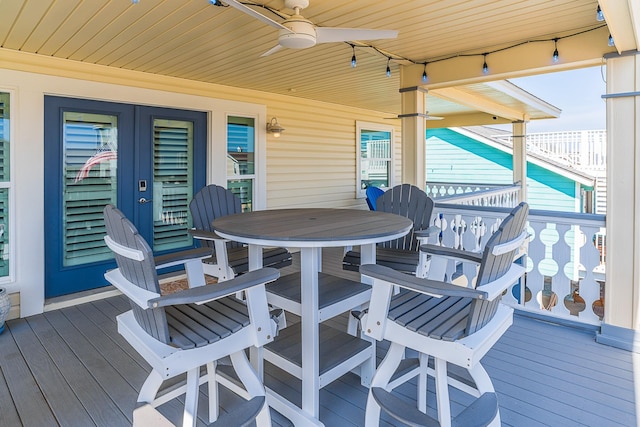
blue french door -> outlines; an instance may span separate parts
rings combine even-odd
[[[191,225],[188,205],[195,191],[205,185],[207,113],[183,110],[47,96],[45,101],[45,294],[48,298],[106,286],[103,273],[116,265],[103,240],[105,233],[102,211],[106,204],[113,203],[130,218],[158,255],[194,246],[187,230]]]

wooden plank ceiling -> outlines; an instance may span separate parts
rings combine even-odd
[[[423,62],[458,54],[477,53],[520,42],[592,29],[603,23],[595,21],[596,0],[396,0],[314,0],[300,13],[319,26],[398,30],[398,39],[368,41],[369,47],[357,47],[357,67],[351,68],[352,46],[342,42],[322,44],[303,50],[285,49],[266,57],[259,56],[277,44],[277,29],[231,7],[211,5],[208,0],[140,0],[136,5],[129,0],[0,0],[0,47],[15,50],[120,68],[295,96],[365,108],[391,114],[400,113],[400,63]],[[277,11],[291,15],[293,11],[285,8],[283,0],[254,0],[258,4],[274,9],[254,8],[270,18],[282,23]],[[390,61],[391,77],[386,77],[387,54],[395,59]],[[438,114],[438,104],[434,103],[435,110],[429,107],[431,114]],[[440,105],[451,110],[452,106],[445,102]]]

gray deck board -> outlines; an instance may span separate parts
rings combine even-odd
[[[114,426],[127,425],[129,421],[104,391],[83,363],[88,362],[77,357],[62,338],[54,327],[45,316],[32,316],[28,321],[30,326],[53,362],[61,374],[71,390],[95,424],[109,423]],[[73,412],[65,410],[59,411],[53,411],[59,416],[71,417],[74,425],[87,425],[87,422],[79,423],[72,416]],[[63,394],[56,389],[59,385],[57,381],[55,384],[51,384],[51,391],[58,397]],[[38,383],[42,384],[42,380]]]
[[[31,338],[32,333],[25,320],[19,319],[10,322],[8,329],[11,333],[5,332],[0,337],[0,366],[9,396],[3,396],[1,400],[3,404],[0,419],[4,422],[14,420],[16,415],[20,418],[20,422],[25,425],[56,425],[56,420],[46,400],[42,390],[38,385],[36,377],[43,373],[41,369],[36,366],[32,368],[19,347],[16,338],[23,344]],[[54,367],[49,373],[52,381],[56,381]],[[8,419],[3,419],[5,410]],[[38,349],[34,349],[34,353],[38,353]],[[62,383],[60,388],[65,389]],[[79,413],[83,412],[78,408]],[[45,359],[42,363],[47,363]]]
[[[148,365],[117,332],[115,316],[130,308],[126,298],[118,296],[23,319],[7,321],[7,330],[0,337],[0,426],[112,426],[129,425],[138,391],[149,371]],[[482,361],[492,378],[498,395],[503,426],[636,426],[636,403],[632,353],[595,343],[593,332],[548,323],[516,315],[511,327]],[[327,427],[358,427],[363,425],[367,391],[355,374],[349,373],[325,387],[320,394],[320,417]],[[294,400],[300,400],[300,382],[266,362],[266,379],[272,388]],[[324,272],[354,279],[358,273],[341,270],[341,250],[324,251]],[[181,420],[182,400],[163,405],[159,410],[175,423]],[[393,391],[408,403],[416,401],[415,379]],[[452,413],[459,413],[470,401],[470,397],[452,389]],[[240,399],[221,386],[220,403],[224,412],[238,404]],[[206,387],[202,387],[198,426],[205,426],[207,417]],[[428,379],[428,414],[436,417],[433,379]],[[346,314],[327,320],[326,325],[343,330],[346,326]],[[292,425],[286,418],[272,410],[274,427],[288,427]],[[383,342],[377,348],[378,362],[384,357],[388,344]],[[293,266],[282,269],[282,274],[296,271],[300,262],[296,254]],[[380,426],[395,426],[390,418],[384,414]],[[288,319],[292,324],[299,320],[293,316]]]

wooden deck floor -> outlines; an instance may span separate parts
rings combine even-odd
[[[149,367],[116,332],[115,315],[130,309],[124,297],[113,297],[49,312],[28,318],[9,321],[7,330],[0,337],[0,426],[130,426],[138,391],[148,373]],[[554,325],[516,315],[514,324],[482,361],[492,378],[499,398],[502,420],[504,426],[636,426],[634,354],[595,343],[592,332]],[[348,374],[321,390],[321,420],[329,427],[363,426],[367,390],[354,374]],[[298,383],[273,367],[267,366],[267,380],[282,392],[295,395]],[[176,422],[181,418],[180,402],[171,402],[162,406],[162,412]],[[331,252],[325,255],[325,271],[342,272],[336,266],[340,254]],[[396,390],[408,400],[415,399],[415,383],[408,383]],[[223,408],[232,407],[238,400],[232,393],[223,392],[221,398]],[[460,393],[452,392],[454,412],[469,401]],[[291,426],[287,419],[272,411],[274,426]],[[428,405],[431,415],[435,415],[435,396],[430,392]],[[343,327],[344,317],[329,321],[332,326]],[[378,349],[378,358],[384,355],[386,346],[383,342]],[[201,404],[201,422],[206,418],[206,404]],[[386,417],[380,425],[393,426]]]

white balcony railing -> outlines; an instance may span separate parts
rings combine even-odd
[[[520,184],[507,185],[485,184],[455,183],[446,183],[426,182],[426,193],[438,203],[452,203],[462,205],[487,206],[510,207],[515,207],[519,202],[519,198]]]
[[[528,228],[531,237],[523,260],[527,269],[524,288],[519,283],[512,286],[503,298],[504,302],[524,310],[563,319],[574,320],[590,324],[599,324],[604,314],[605,256],[605,215],[567,213],[551,211],[530,210]],[[481,251],[490,236],[510,210],[509,208],[436,203],[434,211],[435,224],[441,227],[441,244],[445,246]],[[450,263],[447,274],[459,277],[455,280],[466,285],[475,275],[475,265],[465,263],[456,265]]]

